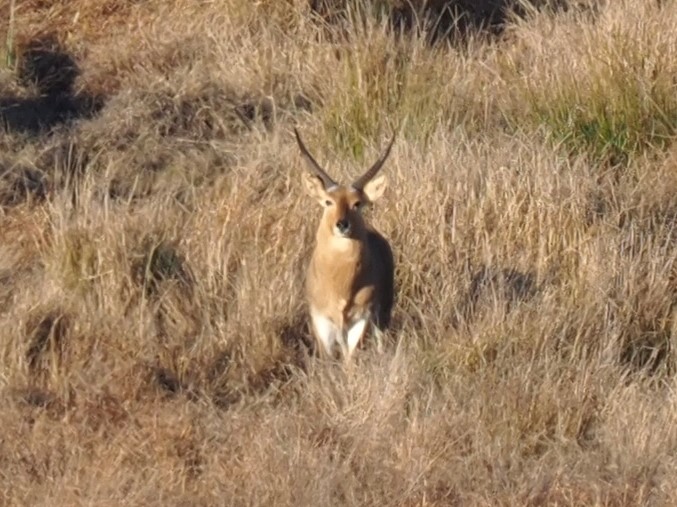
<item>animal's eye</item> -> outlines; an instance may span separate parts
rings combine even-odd
[[[325,200],[325,206],[329,207],[330,206],[334,203],[330,200]]]
[[[353,208],[356,209],[360,209],[362,207],[362,203],[361,201],[357,201],[353,204]]]

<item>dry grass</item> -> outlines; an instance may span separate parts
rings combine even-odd
[[[4,126],[0,143],[0,498],[2,505],[671,505],[677,502],[677,398],[674,393],[677,283],[677,152],[672,144],[677,123],[676,5],[669,2],[587,2],[597,8],[535,13],[512,21],[498,39],[472,35],[461,45],[430,45],[422,39],[393,36],[382,17],[354,10],[338,36],[311,15],[305,1],[18,1],[15,22],[19,67],[0,72],[0,104]],[[392,184],[369,218],[391,240],[396,256],[398,293],[389,348],[381,355],[367,345],[351,369],[318,360],[310,352],[301,286],[319,212],[302,191],[300,158],[290,132],[296,124],[315,153],[339,178],[353,174],[375,157],[394,128],[402,131],[385,170]],[[68,66],[41,83],[40,57]]]

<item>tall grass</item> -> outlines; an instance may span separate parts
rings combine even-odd
[[[14,67],[16,57],[15,50],[15,0],[10,0],[9,4],[8,27],[6,36],[5,51],[5,63],[8,68]]]
[[[677,293],[674,116],[675,49],[671,39],[677,8],[669,3],[608,2],[593,10],[535,11],[511,20],[500,38],[474,34],[448,44],[393,31],[383,9],[350,11],[337,25],[327,24],[303,2],[95,2],[79,0],[68,2],[29,2],[16,12],[17,42],[52,33],[81,68],[72,96],[101,96],[106,103],[99,113],[62,119],[30,134],[3,121],[0,148],[0,493],[3,505],[672,505],[676,496],[675,300]],[[302,165],[290,130],[298,126],[321,163],[339,180],[356,175],[375,158],[393,131],[400,133],[384,172],[390,187],[367,217],[391,241],[396,259],[397,300],[386,351],[381,355],[367,342],[349,369],[314,355],[303,298],[304,273],[320,212],[302,190]],[[41,103],[18,79],[2,74],[3,107],[38,107]]]
[[[610,162],[614,165],[627,163],[635,152],[662,148],[671,143],[677,128],[677,103],[674,96],[674,45],[670,39],[668,27],[674,20],[669,10],[641,5],[635,18],[619,10],[605,9],[594,18],[574,14],[563,20],[541,20],[554,36],[547,38],[527,32],[527,36],[533,40],[522,39],[520,60],[532,52],[547,52],[563,38],[569,41],[567,49],[551,59],[541,61],[542,66],[528,71],[531,75],[538,73],[539,79],[524,79],[524,86],[515,89],[531,107],[534,121],[548,127],[555,140],[564,142],[575,151],[591,153],[596,159]]]

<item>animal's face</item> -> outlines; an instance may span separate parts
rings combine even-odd
[[[360,212],[364,206],[373,202],[382,195],[386,187],[386,177],[378,174],[389,154],[394,142],[395,138],[391,140],[383,155],[363,174],[350,185],[341,185],[328,175],[312,156],[303,143],[297,129],[294,130],[299,147],[310,171],[305,176],[305,184],[307,192],[324,207],[323,217],[319,232],[324,231],[334,237],[343,238],[361,239],[365,228],[365,224]]]
[[[365,230],[365,224],[362,214],[362,209],[381,196],[386,186],[385,176],[378,177],[366,184],[364,189],[356,189],[350,186],[335,186],[325,189],[324,184],[321,179],[314,175],[308,174],[305,179],[307,192],[323,206],[323,214],[320,227],[337,238],[359,238]]]

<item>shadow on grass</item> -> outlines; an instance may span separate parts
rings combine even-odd
[[[40,202],[44,200],[47,194],[47,182],[43,173],[37,170],[25,167],[7,168],[0,162],[0,207],[10,207],[19,205],[30,199]]]
[[[60,360],[66,345],[65,340],[70,331],[72,324],[70,317],[66,314],[59,310],[54,310],[43,315],[39,314],[30,319],[26,325],[26,333],[28,340],[28,347],[25,355],[29,370],[33,374],[41,373],[47,375],[54,362]]]
[[[71,55],[64,51],[54,37],[49,36],[31,41],[21,52],[21,58],[16,70],[18,83],[26,88],[36,90],[27,97],[8,96],[0,97],[0,124],[6,133],[22,133],[32,135],[44,134],[57,126],[77,119],[93,117],[103,108],[103,98],[77,92],[74,88],[75,82],[80,73],[80,69]]]
[[[512,16],[524,17],[528,13],[525,4],[517,0],[413,0],[402,2],[397,2],[378,0],[310,0],[310,9],[330,26],[343,23],[350,17],[349,12],[361,9],[387,15],[390,27],[401,33],[422,36],[431,44],[445,41],[455,43],[460,43],[473,33],[481,33],[493,35],[501,35]],[[582,8],[577,3],[566,0],[531,0],[530,5],[534,8],[547,8],[566,11],[573,7]]]
[[[488,266],[481,266],[472,276],[470,286],[466,295],[459,307],[458,315],[453,321],[454,328],[460,325],[469,325],[481,316],[483,309],[499,305],[506,313],[511,311],[518,302],[526,301],[532,298],[538,290],[537,282],[533,274],[516,270],[511,268],[496,268]]]

